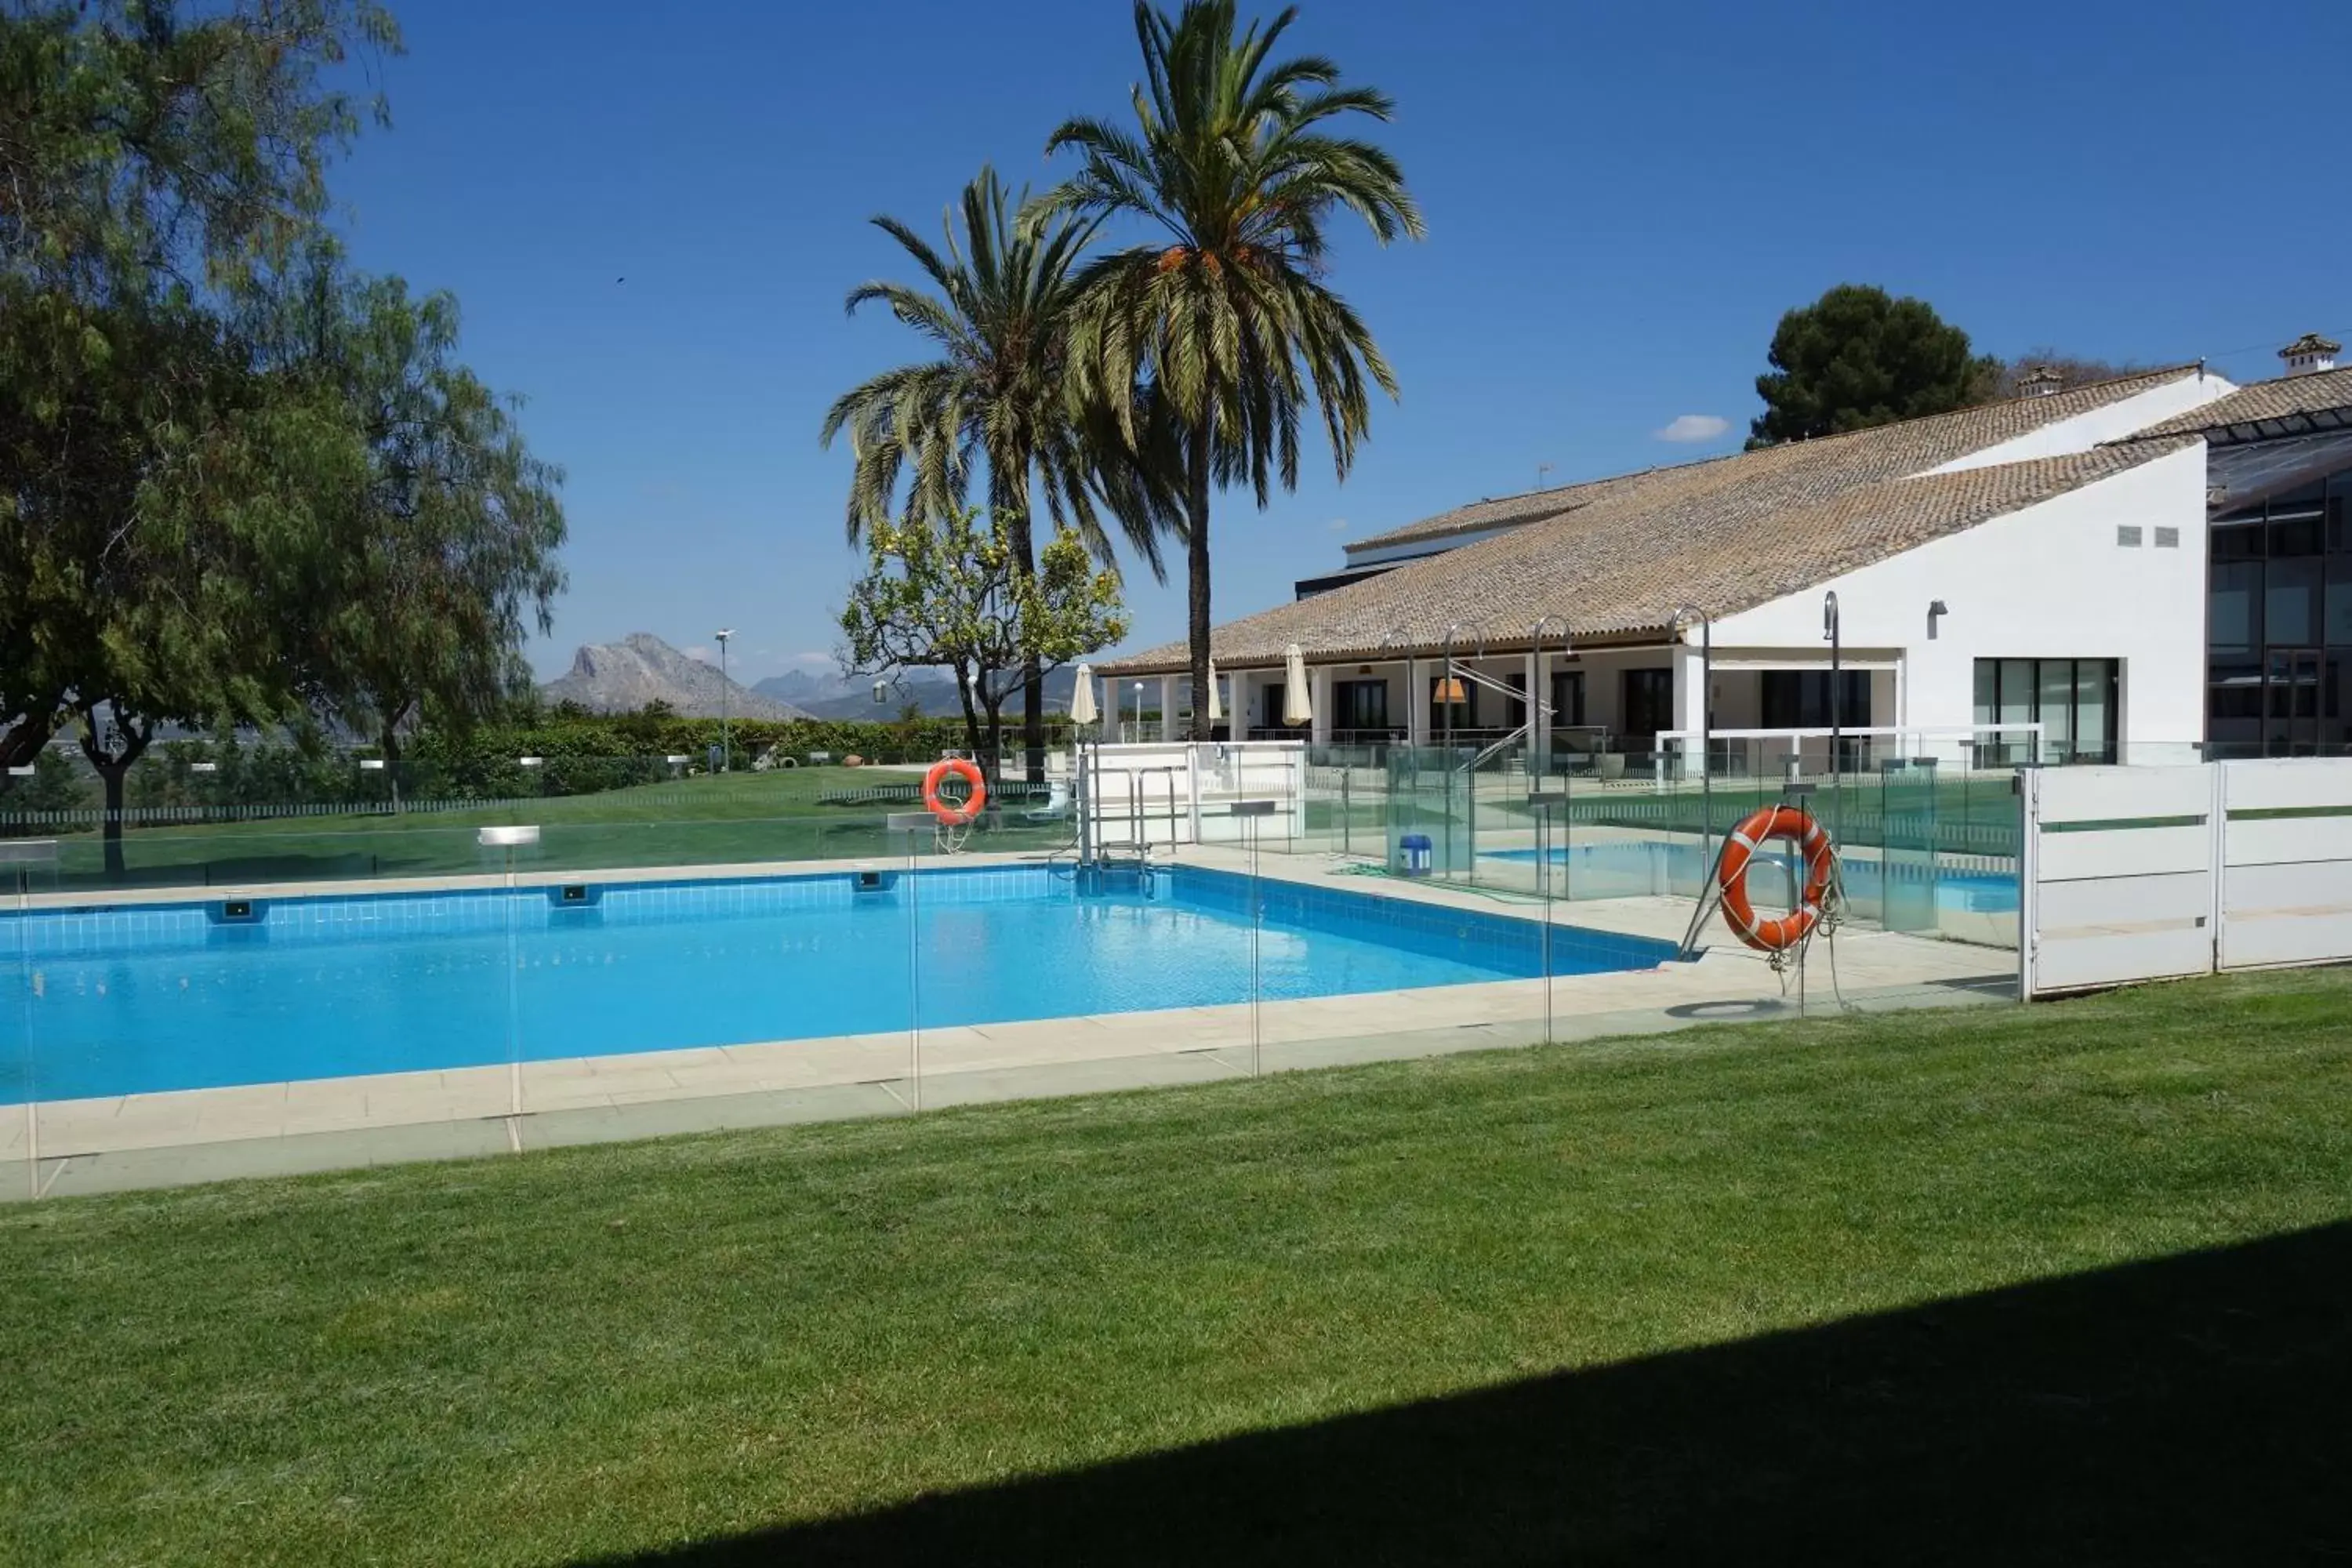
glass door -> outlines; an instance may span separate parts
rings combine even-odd
[[[2272,756],[2315,755],[2319,742],[2321,655],[2315,649],[2274,649],[2269,650],[2264,744],[2265,753]]]

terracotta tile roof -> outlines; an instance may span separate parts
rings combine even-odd
[[[2056,421],[2085,413],[2195,373],[2193,363],[2156,369],[2045,395],[2027,396],[1802,443],[1803,449],[1820,451],[1851,446],[1888,452],[1930,450],[1942,453],[1918,465],[1921,469],[2005,441]],[[1766,452],[1735,454],[1483,500],[1349,543],[1349,551],[1383,548],[1541,521],[1661,482],[1676,482],[1696,470],[1727,469],[1743,474]]]
[[[2137,438],[2161,438],[2196,433],[2218,439],[2244,440],[2352,426],[2352,367],[2253,384],[2140,432]]]
[[[1589,480],[1509,496],[1487,499],[1348,544],[1349,551],[1382,548],[1438,540],[1466,533],[1538,521],[1568,512],[1643,482],[1660,473],[1673,473],[1691,464]]]
[[[2187,447],[2189,438],[2134,442],[2067,456],[1930,475],[1924,470],[2004,437],[2003,421],[1971,418],[1986,409],[1826,440],[1795,444],[1643,476],[1643,482],[1502,535],[1421,560],[1372,578],[1218,626],[1213,636],[1213,656],[1226,669],[1275,666],[1293,641],[1314,656],[1362,657],[1384,650],[1435,651],[1457,624],[1458,640],[1524,647],[1534,622],[1550,616],[1579,640],[1608,640],[1662,631],[1685,603],[1719,617],[1749,608]],[[1181,640],[1097,667],[1106,675],[1181,671],[1189,657]],[[2031,400],[2038,405],[2067,403],[2063,394]],[[1965,436],[1943,421],[1967,422]]]

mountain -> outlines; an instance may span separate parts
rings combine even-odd
[[[582,646],[568,674],[540,688],[542,699],[551,705],[570,700],[598,713],[633,711],[656,701],[666,703],[681,717],[713,718],[724,712],[739,719],[781,720],[811,717],[804,710],[755,692],[724,677],[717,668],[692,658],[648,633],[635,633],[615,644]]]
[[[961,711],[950,671],[928,668],[902,672],[881,705],[873,700],[871,677],[844,678],[837,674],[796,670],[755,683],[752,691],[804,710],[816,717],[839,720],[893,720],[907,701],[918,702],[927,716],[958,717]],[[1046,710],[1066,710],[1075,687],[1075,668],[1066,668],[1048,673],[1044,681]],[[1017,721],[1020,701],[1017,694],[1007,703],[1006,715]]]

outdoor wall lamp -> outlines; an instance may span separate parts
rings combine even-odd
[[[1927,611],[1927,637],[1929,640],[1936,640],[1939,634],[1939,619],[1949,613],[1946,602],[1939,598],[1931,602]]]

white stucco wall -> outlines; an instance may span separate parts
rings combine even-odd
[[[1975,660],[1984,658],[2113,658],[2122,661],[2119,742],[2148,748],[2202,741],[2204,725],[2206,538],[2204,449],[2201,444],[1717,623],[1717,645],[1821,649],[1822,594],[1838,592],[1844,646],[1902,649],[1902,723],[1921,728],[1973,722]],[[1927,639],[1927,606],[1939,598],[1948,605],[1935,640]],[[2139,548],[2118,546],[2117,524],[2141,526]],[[2154,548],[2158,526],[2179,529],[2178,548]]]
[[[2200,376],[2192,372],[2135,395],[2067,419],[2053,422],[2012,439],[1961,457],[1927,471],[1942,473],[2088,451],[2102,443],[2123,438],[2237,390],[2235,384],[2209,371]]]

